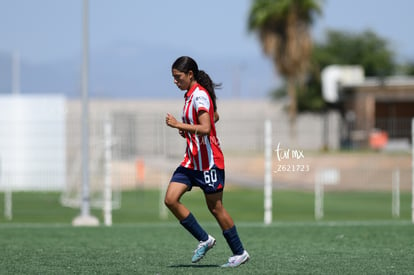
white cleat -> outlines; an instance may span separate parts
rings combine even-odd
[[[241,265],[242,264],[246,263],[250,258],[250,257],[247,251],[245,250],[244,249],[243,254],[239,255],[235,255],[229,258],[228,262],[227,263],[222,265],[221,267],[237,267]]]
[[[195,263],[202,259],[204,257],[208,250],[209,250],[215,246],[216,241],[213,237],[209,235],[208,240],[204,241],[205,242],[201,241],[199,244],[197,248],[194,252],[194,254],[192,258],[192,262]]]

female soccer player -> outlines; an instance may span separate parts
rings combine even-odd
[[[177,121],[175,117],[170,114],[166,115],[166,125],[179,130],[180,135],[186,138],[187,146],[184,158],[180,165],[174,172],[168,187],[165,198],[165,204],[180,222],[182,226],[190,232],[199,242],[192,258],[193,263],[197,262],[215,245],[216,240],[203,229],[188,209],[179,201],[184,193],[191,190],[193,186],[198,186],[203,190],[208,209],[216,219],[233,254],[222,267],[236,267],[248,261],[250,256],[244,249],[239,237],[234,223],[231,217],[225,209],[222,200],[225,182],[224,159],[216,133],[215,123],[219,117],[217,112],[216,97],[214,90],[217,86],[204,71],[198,69],[197,63],[191,58],[186,55],[177,59],[172,66],[172,75],[175,83],[179,89],[185,91],[185,101],[182,118],[182,122]]]

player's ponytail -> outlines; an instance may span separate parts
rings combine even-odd
[[[216,99],[215,88],[219,88],[221,85],[222,84],[217,84],[213,82],[207,73],[202,70],[199,70],[197,76],[196,74],[196,79],[199,84],[207,90],[212,100],[214,108],[214,111],[217,111]]]
[[[200,85],[206,89],[212,99],[214,110],[215,111],[217,110],[216,99],[215,88],[220,88],[221,84],[214,83],[207,73],[203,70],[199,70],[196,62],[190,57],[186,56],[182,56],[177,59],[172,65],[172,69],[176,69],[182,72],[187,73],[191,70],[193,72],[195,79]]]

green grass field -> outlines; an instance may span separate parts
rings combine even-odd
[[[197,264],[191,264],[192,251],[198,245],[184,230],[174,223],[119,225],[111,227],[79,228],[63,225],[0,225],[1,243],[0,258],[1,274],[237,274],[412,274],[414,267],[413,259],[414,251],[413,242],[414,226],[406,222],[374,223],[307,223],[277,223],[268,227],[253,223],[240,223],[238,229],[243,241],[251,256],[251,261],[232,271],[218,267],[225,262],[230,252],[217,226],[209,223],[203,224],[207,230],[217,238],[217,245]]]
[[[321,222],[313,222],[313,193],[292,191],[276,191],[274,195],[274,223],[269,226],[263,226],[263,195],[261,190],[235,189],[225,192],[225,205],[236,221],[241,238],[252,260],[237,269],[223,269],[219,267],[231,254],[220,230],[207,210],[201,193],[197,191],[189,193],[183,199],[203,226],[217,239],[217,244],[199,264],[191,264],[192,252],[198,243],[170,215],[163,221],[159,216],[159,191],[151,190],[122,193],[122,208],[113,212],[114,225],[110,227],[75,228],[70,225],[71,220],[78,214],[79,210],[60,207],[58,193],[14,193],[13,198],[13,221],[6,221],[2,214],[0,220],[0,274],[236,274],[414,274],[414,226],[410,221],[410,194],[401,194],[401,216],[398,220],[391,217],[391,195],[387,193],[326,193],[325,198],[325,219]],[[102,212],[94,209],[93,213],[102,220]],[[0,209],[3,214],[3,194],[0,194]]]
[[[345,221],[392,220],[391,211],[391,192],[327,192],[324,197],[325,205],[324,221]],[[60,193],[52,193],[18,192],[13,194],[13,221],[6,221],[3,216],[4,208],[4,195],[0,192],[0,223],[61,223],[70,224],[73,218],[80,213],[78,209],[62,207],[59,202]],[[166,220],[160,219],[160,190],[140,190],[131,192],[123,192],[122,197],[122,205],[121,209],[113,211],[113,220],[115,224],[124,223],[157,222],[176,221],[170,214]],[[275,190],[273,197],[273,221],[314,221],[314,196],[313,192],[281,190]],[[224,204],[235,220],[243,222],[263,222],[263,191],[255,189],[228,189],[224,195]],[[183,201],[197,217],[200,221],[213,222],[215,221],[207,210],[201,190],[195,188],[195,190],[184,195]],[[401,193],[401,214],[399,220],[411,220],[411,193]],[[93,210],[93,214],[102,220],[102,210]]]

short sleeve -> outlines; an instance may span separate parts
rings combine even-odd
[[[194,106],[197,113],[203,110],[204,111],[208,112],[210,108],[210,102],[208,96],[205,92],[200,92],[196,94],[194,100]]]

